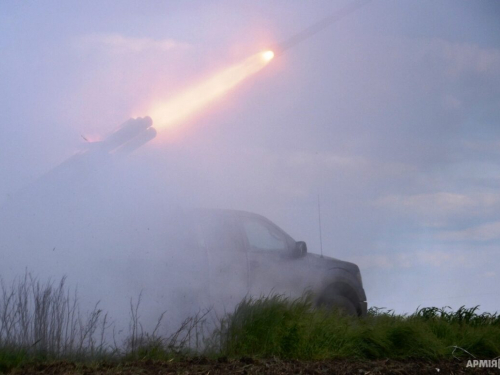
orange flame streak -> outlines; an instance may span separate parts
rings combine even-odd
[[[273,51],[267,51],[252,56],[244,61],[219,72],[203,82],[186,90],[177,96],[167,101],[159,102],[152,106],[148,113],[152,118],[157,129],[168,128],[184,120],[190,116],[206,107],[212,102],[221,97],[230,90],[249,76],[257,72],[267,65],[274,56]]]

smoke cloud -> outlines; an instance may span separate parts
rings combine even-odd
[[[76,285],[87,307],[99,300],[116,320],[128,319],[130,298],[143,291],[144,319],[152,322],[161,311],[184,316],[207,297],[194,287],[203,273],[203,259],[181,250],[166,251],[181,242],[184,214],[195,208],[235,209],[259,213],[277,224],[296,240],[306,241],[310,253],[320,253],[317,198],[321,197],[323,254],[359,264],[369,305],[392,308],[399,312],[412,312],[418,306],[476,306],[487,311],[499,310],[497,294],[499,237],[498,192],[499,99],[500,93],[498,6],[492,2],[434,1],[371,2],[286,52],[192,115],[163,131],[149,109],[152,103],[175,97],[221,71],[275,45],[351,3],[347,2],[249,2],[220,0],[214,3],[195,1],[188,4],[112,2],[105,7],[90,3],[26,4],[3,2],[0,6],[0,103],[0,231],[1,277],[7,282],[27,269],[43,278],[67,275],[70,285]],[[72,157],[94,150],[129,118],[152,116],[158,135],[129,154],[99,153],[85,164],[72,165],[62,178],[52,172]],[[228,280],[237,280],[238,270],[227,268]],[[278,279],[290,270],[277,268]],[[180,265],[169,270],[167,263]]]

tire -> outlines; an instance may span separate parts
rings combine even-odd
[[[324,307],[330,310],[339,310],[341,313],[352,316],[358,316],[357,309],[355,305],[351,300],[344,296],[337,294],[333,294],[329,295],[325,295],[319,298],[317,305],[320,307]]]

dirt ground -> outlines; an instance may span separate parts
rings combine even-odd
[[[265,360],[248,358],[232,359],[221,358],[214,360],[201,357],[178,361],[140,361],[121,364],[104,364],[86,365],[63,362],[31,365],[13,370],[12,374],[56,374],[60,375],[79,374],[179,374],[314,374],[466,374],[474,373],[487,374],[500,374],[500,370],[496,368],[466,368],[466,360],[431,362],[418,360],[410,361],[381,360],[375,361],[334,360],[322,361],[304,361],[269,359]]]

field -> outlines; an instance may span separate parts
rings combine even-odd
[[[157,328],[152,332],[144,332],[138,317],[140,298],[135,304],[131,303],[128,339],[121,343],[108,342],[106,331],[114,329],[107,315],[96,307],[92,312],[83,316],[79,311],[76,295],[66,288],[64,279],[57,284],[43,283],[27,274],[9,286],[2,284],[2,296],[0,300],[0,373],[82,374],[95,373],[125,374],[148,373],[277,373],[437,373],[439,368],[444,373],[465,373],[469,372],[498,373],[498,368],[481,369],[466,367],[468,361],[483,359],[492,360],[500,355],[500,318],[499,314],[479,313],[478,307],[467,308],[463,307],[454,312],[446,308],[424,307],[409,315],[398,315],[389,310],[371,308],[367,316],[362,318],[347,316],[339,312],[312,308],[310,294],[292,301],[279,295],[245,299],[230,313],[218,318],[213,325],[207,324],[211,311],[202,311],[186,319],[179,329],[167,335],[159,335],[163,316],[159,317]]]

